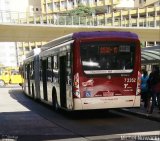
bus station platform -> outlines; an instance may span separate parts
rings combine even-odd
[[[123,112],[126,112],[131,114],[136,115],[140,117],[141,117],[152,120],[160,122],[160,111],[156,105],[155,107],[152,114],[148,114],[146,108],[144,108],[144,105],[142,101],[141,104],[140,108],[131,108],[125,109],[127,108],[122,109]]]

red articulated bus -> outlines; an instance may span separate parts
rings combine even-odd
[[[26,94],[34,98],[53,106],[55,110],[60,108],[73,111],[74,110],[80,110],[101,109],[139,107],[140,105],[140,81],[141,73],[140,75],[141,61],[140,42],[137,35],[130,32],[108,31],[94,31],[92,32],[81,32],[70,34],[54,40],[41,47],[41,52],[35,54],[31,53],[26,58],[24,62],[24,83],[23,87]]]

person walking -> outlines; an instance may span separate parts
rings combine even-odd
[[[141,84],[141,96],[142,100],[144,103],[144,107],[147,108],[148,104],[148,83],[147,82],[149,78],[148,73],[144,68],[142,71]]]
[[[157,66],[153,66],[152,72],[150,73],[149,78],[147,84],[148,82],[148,87],[151,94],[152,99],[152,103],[150,108],[149,109],[149,114],[153,114],[152,113],[156,104],[156,99],[157,97],[158,99],[157,101],[160,101],[159,98],[160,96],[158,96],[160,92],[159,87],[158,87],[160,84],[160,74],[159,67]],[[157,103],[160,104],[159,102]]]

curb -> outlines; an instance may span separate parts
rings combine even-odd
[[[135,115],[139,117],[151,120],[155,121],[160,122],[160,116],[158,117],[151,115],[153,114],[149,114],[138,112],[132,111],[129,109],[121,109],[121,111],[125,113],[129,113],[133,115]]]

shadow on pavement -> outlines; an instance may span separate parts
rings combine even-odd
[[[103,136],[115,134],[119,134],[135,132],[141,132],[153,130],[158,130],[159,128],[156,121],[152,126],[146,126],[151,122],[147,119],[143,125],[143,119],[138,119],[134,117],[112,110],[106,111],[108,110],[97,110],[83,111],[67,112],[61,111],[57,113],[52,111],[51,107],[47,106],[43,104],[30,99],[28,96],[24,95],[22,89],[10,89],[9,92],[10,97],[15,100],[20,104],[28,110],[25,111],[21,111],[5,113],[0,113],[0,137],[1,139],[5,137],[5,135],[12,136],[16,138],[17,136],[17,140],[23,141],[32,140],[36,141],[61,139],[62,140],[67,139],[68,141],[73,140],[71,141],[87,141],[84,139],[94,136]],[[97,141],[99,140],[93,139]],[[105,141],[105,139],[102,140]],[[12,107],[15,108],[17,107]]]

